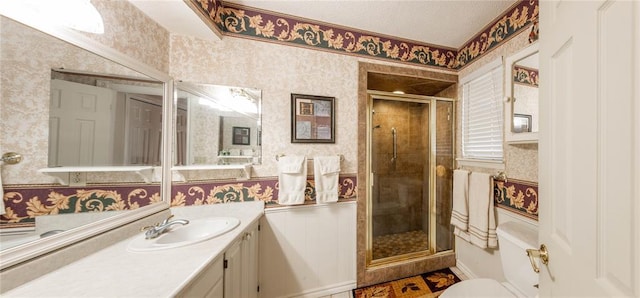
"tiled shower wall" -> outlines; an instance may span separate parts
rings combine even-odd
[[[377,100],[374,103],[373,127],[381,126],[373,129],[373,144],[375,159],[373,166],[375,175],[378,181],[374,182],[373,213],[373,237],[377,236],[418,230],[422,230],[428,219],[422,215],[428,215],[428,192],[423,191],[423,184],[428,183],[428,150],[429,130],[428,107],[424,104],[419,104],[408,102]],[[393,160],[393,142],[392,127],[397,130],[397,159]]]

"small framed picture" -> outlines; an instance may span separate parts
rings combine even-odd
[[[232,127],[232,144],[235,145],[250,145],[250,128],[246,127]]]
[[[327,97],[310,95],[296,94],[291,94],[291,115],[292,119],[291,138],[291,143],[335,143],[335,120],[334,109],[335,97]]]
[[[514,114],[513,119],[513,133],[531,132],[532,130],[532,115],[518,114]]]

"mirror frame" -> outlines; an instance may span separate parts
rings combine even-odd
[[[29,260],[33,258],[109,231],[142,218],[168,209],[171,191],[171,138],[165,137],[172,135],[173,128],[171,120],[173,115],[173,80],[169,75],[96,41],[73,30],[57,25],[50,24],[37,17],[33,13],[22,8],[11,5],[11,1],[4,1],[0,5],[0,15],[6,17],[56,38],[136,71],[163,83],[163,120],[162,127],[163,131],[162,150],[162,176],[160,192],[163,202],[152,204],[72,229],[65,232],[13,247],[0,251],[0,270]]]
[[[512,72],[514,64],[518,61],[524,58],[539,52],[539,47],[538,42],[535,42],[518,52],[510,56],[505,59],[505,82],[504,86],[505,90],[504,122],[503,126],[504,126],[505,139],[506,143],[517,144],[538,143],[538,132],[523,132],[517,133],[513,132],[513,107],[514,101],[512,100],[514,96],[513,78],[513,74]]]

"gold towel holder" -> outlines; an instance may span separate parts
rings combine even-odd
[[[3,162],[11,165],[16,164],[21,162],[23,158],[21,154],[14,152],[8,152],[4,154],[3,154],[1,158],[2,163]]]

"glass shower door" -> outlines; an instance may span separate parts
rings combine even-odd
[[[374,182],[372,188],[372,259],[376,260],[429,250],[429,187],[424,185],[429,185],[429,152],[430,142],[429,133],[430,103],[422,102],[374,99],[373,103],[371,148],[372,152],[371,164]]]
[[[370,154],[371,188],[369,206],[369,214],[370,262],[375,263],[383,263],[429,255],[453,249],[453,239],[449,222],[451,209],[452,175],[454,160],[454,110],[453,102],[432,99],[420,100],[409,98],[400,98],[372,97],[370,102],[371,114]]]

